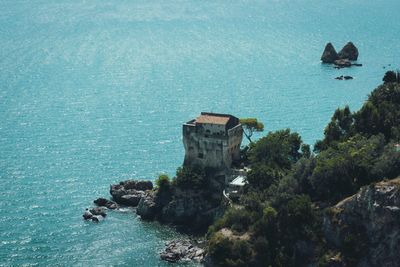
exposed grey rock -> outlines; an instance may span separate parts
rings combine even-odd
[[[123,195],[120,199],[120,203],[124,205],[136,207],[139,203],[140,199],[144,196],[144,192],[142,191],[138,191],[134,190],[129,193],[131,194]]]
[[[157,214],[157,207],[155,199],[154,192],[147,192],[140,200],[136,211],[138,215],[140,215],[142,219],[149,220],[150,220],[154,219]]]
[[[331,43],[327,43],[323,52],[323,53],[321,57],[321,61],[324,63],[332,63],[336,60],[338,59],[338,55],[335,49]]]
[[[193,260],[199,262],[203,260],[205,253],[205,251],[192,243],[191,241],[187,240],[175,240],[166,244],[166,247],[164,251],[160,253],[160,259],[170,262],[185,261]]]
[[[96,207],[91,209],[90,208],[89,212],[94,215],[96,216],[100,215],[98,216],[106,217],[107,215],[104,208],[100,207]]]
[[[101,222],[99,221],[103,220],[103,216],[97,215],[98,216],[95,215],[93,216],[92,216],[91,220],[94,222]]]
[[[93,216],[93,214],[91,212],[87,211],[85,211],[83,215],[84,220],[87,220],[92,218]]]
[[[324,219],[324,233],[327,240],[330,244],[336,246],[340,251],[348,252],[349,247],[358,251],[359,255],[359,266],[398,266],[400,255],[400,178],[382,182],[364,187],[356,194],[340,202],[329,210]]]
[[[353,61],[357,60],[359,53],[357,48],[352,42],[348,42],[337,55],[339,59],[347,59]]]
[[[179,191],[175,192],[174,197],[171,201],[162,208],[160,221],[181,225],[189,226],[193,229],[197,228],[199,230],[202,228],[208,227],[214,220],[217,215],[221,214],[223,208],[221,205],[222,194],[210,195],[206,197],[200,192],[189,190]]]
[[[339,60],[335,60],[333,63],[337,66],[341,68],[347,67],[351,67],[352,64],[351,64],[350,60],[346,59],[337,59]]]
[[[94,199],[94,203],[98,206],[102,206],[105,207],[109,209],[114,209],[118,208],[118,205],[113,201],[103,198],[99,198],[95,200]]]
[[[141,180],[136,182],[136,188],[134,189],[144,191],[148,190],[152,190],[153,188],[153,183],[150,181],[141,181]]]
[[[110,193],[115,201],[116,203],[131,206],[137,206],[141,198],[144,194],[144,190],[151,190],[153,187],[152,182],[148,181],[144,181],[126,180],[128,181],[123,181],[118,184],[112,185],[110,187]]]

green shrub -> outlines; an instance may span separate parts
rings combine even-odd
[[[207,185],[206,176],[203,170],[200,168],[185,166],[177,168],[176,176],[173,182],[176,186],[182,189],[202,189],[206,187]]]
[[[156,185],[159,190],[164,190],[169,189],[170,185],[170,180],[168,176],[169,175],[164,174],[160,174],[156,181]]]

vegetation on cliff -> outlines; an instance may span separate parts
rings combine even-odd
[[[400,153],[395,146],[400,140],[400,84],[387,82],[373,91],[364,105],[359,111],[352,113],[348,107],[336,110],[324,132],[324,138],[315,144],[313,154],[308,145],[303,144],[300,136],[287,130],[272,132],[251,145],[246,154],[247,164],[252,168],[248,175],[248,184],[238,206],[232,207],[210,227],[208,233],[209,257],[217,266],[302,266],[312,262],[327,266],[332,253],[331,244],[325,240],[322,223],[324,215],[332,204],[355,193],[363,186],[385,179],[391,179],[400,175]],[[359,262],[364,254],[360,250],[366,249],[356,245],[363,243],[363,235],[356,231],[344,243],[335,250],[340,256],[342,262],[353,265]]]

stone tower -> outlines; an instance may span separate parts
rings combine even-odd
[[[183,124],[183,141],[185,149],[185,154],[184,165],[195,165],[203,167],[208,167],[222,171],[230,170],[233,162],[240,159],[240,147],[243,135],[243,130],[238,118],[227,114],[222,114],[202,112],[200,116]]]

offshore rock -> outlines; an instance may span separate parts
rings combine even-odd
[[[101,207],[105,207],[109,209],[114,209],[118,208],[118,205],[113,201],[103,198],[99,198],[93,201],[96,205]]]
[[[351,61],[353,61],[357,60],[359,54],[358,51],[357,47],[351,42],[348,42],[337,55],[338,55],[339,59],[347,59]]]
[[[346,59],[337,59],[339,60],[335,60],[333,63],[340,68],[349,67],[351,67],[352,64],[351,64],[350,60]]]
[[[138,215],[140,215],[142,219],[148,220],[152,220],[156,217],[158,209],[156,204],[154,192],[149,191],[145,193],[145,194],[140,200],[136,211]]]
[[[336,205],[329,209],[324,219],[324,233],[327,241],[341,252],[349,266],[398,266],[400,255],[400,178],[388,181],[384,181],[379,183],[364,187],[356,194],[348,198],[343,200]]]
[[[188,240],[175,240],[168,243],[164,251],[159,254],[161,259],[169,262],[186,261],[194,260],[199,262],[203,260],[205,254],[204,250],[198,247]]]
[[[85,211],[83,215],[84,220],[87,220],[92,218],[93,216],[93,214],[88,211]]]
[[[324,50],[322,55],[321,57],[321,61],[324,63],[332,63],[339,58],[337,53],[335,49],[331,43],[327,43]]]
[[[151,181],[144,181],[126,180],[128,181],[123,181],[118,184],[112,185],[110,187],[110,193],[115,201],[116,203],[131,206],[137,206],[139,202],[141,197],[143,197],[146,190],[153,190],[153,185]]]
[[[103,208],[97,207],[89,210],[90,209],[86,209],[86,210],[82,216],[83,216],[84,220],[91,220],[94,222],[98,222],[102,220],[107,215],[104,210]]]
[[[96,207],[91,209],[90,208],[89,212],[94,215],[97,216],[99,215],[103,217],[106,217],[107,215],[105,211],[102,207]]]

